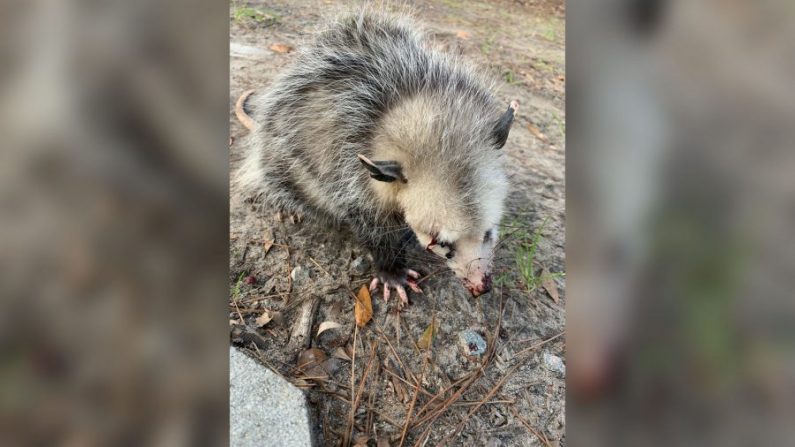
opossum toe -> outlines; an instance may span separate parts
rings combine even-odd
[[[408,305],[409,299],[408,301],[408,296],[403,286],[399,285],[395,287],[401,301],[401,305]]]

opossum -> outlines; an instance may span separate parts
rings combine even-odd
[[[300,51],[291,67],[263,94],[245,95],[238,103],[238,116],[250,117],[252,131],[236,184],[280,211],[347,226],[372,255],[377,272],[370,285],[371,292],[382,282],[385,301],[393,287],[401,299],[400,307],[409,301],[405,286],[420,294],[416,281],[421,275],[407,266],[406,253],[414,243],[445,259],[448,266],[475,297],[491,290],[491,264],[508,187],[501,156],[518,104],[515,100],[504,110],[472,67],[453,57],[433,50],[413,20],[366,10],[340,17],[318,35],[314,43]]]

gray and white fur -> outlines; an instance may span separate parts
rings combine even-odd
[[[413,281],[417,275],[406,267],[406,250],[415,243],[442,257],[475,297],[491,289],[491,261],[508,186],[499,150],[505,144],[517,105],[514,101],[507,110],[497,102],[471,67],[449,55],[434,51],[409,19],[366,10],[340,18],[319,34],[315,42],[301,51],[292,65],[264,95],[254,95],[246,102],[254,125],[236,186],[262,198],[264,203],[282,211],[347,226],[374,257],[378,275],[372,286],[383,280],[385,297],[393,286],[405,302],[404,284],[419,292]]]

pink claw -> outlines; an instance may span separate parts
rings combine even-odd
[[[401,301],[398,307],[400,309],[409,304],[409,300],[406,285],[414,292],[420,294],[424,294],[416,281],[421,275],[416,270],[406,269],[406,278],[403,280],[390,280],[384,281],[377,276],[372,279],[369,285],[369,289],[371,294],[375,292],[379,285],[383,287],[383,299],[387,303],[391,295],[391,288],[395,289]]]
[[[407,305],[408,303],[408,298],[407,294],[405,290],[402,286],[399,285],[395,287],[403,305]]]

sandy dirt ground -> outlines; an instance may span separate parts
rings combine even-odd
[[[562,1],[444,1],[408,2],[413,16],[423,22],[436,46],[474,62],[497,81],[495,94],[506,103],[515,98],[522,104],[505,148],[511,190],[495,262],[495,290],[474,299],[448,270],[425,271],[430,274],[420,282],[425,294],[412,296],[413,305],[398,313],[395,300],[385,304],[379,296],[372,296],[373,318],[363,329],[355,326],[354,295],[373,275],[366,253],[348,236],[303,222],[279,221],[272,210],[261,210],[236,192],[231,196],[229,320],[231,341],[308,392],[317,445],[451,445],[472,446],[565,445],[565,266],[564,161],[565,11]],[[230,126],[230,161],[233,174],[241,159],[241,145],[248,131],[233,117],[234,102],[244,90],[266,90],[276,75],[290,63],[294,52],[283,50],[300,47],[323,20],[343,9],[346,2],[300,0],[267,2],[236,2],[230,5]]]

